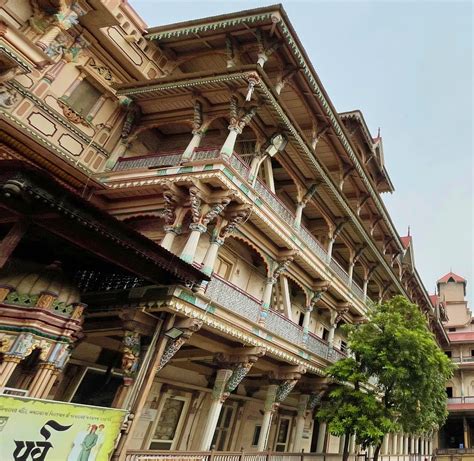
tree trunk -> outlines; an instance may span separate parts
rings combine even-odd
[[[343,452],[342,461],[348,461],[349,457],[349,446],[351,434],[348,432],[346,432],[344,441]]]
[[[375,447],[374,452],[373,461],[378,461],[378,458],[382,444],[380,443]]]

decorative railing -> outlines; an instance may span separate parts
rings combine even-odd
[[[182,152],[178,153],[174,152],[166,153],[156,153],[140,156],[123,158],[119,158],[113,169],[115,171],[122,171],[131,169],[148,168],[157,168],[169,166],[174,166],[179,164],[183,155]]]
[[[339,264],[333,257],[330,262],[330,266],[331,268],[345,283],[347,286],[349,283],[349,276],[347,273]]]
[[[329,347],[328,343],[323,340],[315,335],[311,333],[309,333],[306,343],[306,346],[309,351],[322,357],[328,357],[329,353]]]
[[[330,361],[336,361],[346,356],[345,354],[337,349],[329,347],[328,343],[310,332],[306,340],[306,346],[303,343],[304,337],[303,328],[281,314],[275,311],[270,309],[267,316],[263,327],[270,332],[296,345],[307,348],[310,352]],[[261,301],[253,297],[231,283],[219,277],[214,275],[207,286],[206,295],[215,303],[228,310],[232,311],[254,323],[258,323],[262,307]]]
[[[255,191],[260,197],[285,223],[294,228],[294,232],[298,235],[305,244],[311,250],[323,261],[327,264],[328,256],[327,252],[317,240],[307,229],[302,226],[298,228],[294,227],[295,219],[295,214],[259,179],[257,179],[254,186]],[[170,166],[175,166],[181,163],[183,154],[180,150],[179,154],[175,151],[171,152],[155,153],[145,156],[125,158],[120,158],[114,168],[114,171],[120,171],[139,168],[156,168]],[[219,148],[213,146],[195,149],[192,157],[192,161],[199,161],[220,158],[220,153]],[[249,167],[235,152],[230,159],[231,166],[245,179],[249,179]],[[328,264],[332,271],[343,281],[345,285],[349,285],[349,275],[333,257]],[[353,282],[351,288],[354,295],[362,301],[369,299],[364,296],[363,291]]]
[[[274,452],[270,451],[260,452],[229,451],[229,452],[210,451],[204,452],[182,451],[183,452],[147,450],[149,451],[129,450],[126,456],[126,461],[336,461],[340,460],[341,455],[337,454],[322,454],[299,452],[295,453],[289,452]]]
[[[213,276],[206,289],[206,295],[213,301],[253,322],[257,323],[260,315],[261,302],[252,297],[237,287],[222,279],[215,276]]]
[[[266,319],[265,324],[265,328],[266,328],[273,333],[277,334],[295,344],[300,344],[303,339],[303,329],[298,325],[282,315],[272,310],[270,310]]]

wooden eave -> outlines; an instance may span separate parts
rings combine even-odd
[[[364,167],[357,157],[355,149],[333,105],[321,83],[282,5],[272,6],[190,21],[163,26],[149,29],[148,39],[155,41],[158,45],[176,43],[182,40],[192,38],[211,38],[213,34],[266,25],[272,27],[286,43],[285,51],[292,56],[297,70],[305,77],[306,88],[303,92],[315,96],[322,111],[332,126],[331,139],[345,151],[353,163],[371,197],[387,224],[389,230],[399,248],[403,249],[399,236],[373,181],[365,171]]]
[[[160,283],[164,274],[182,282],[196,283],[210,279],[195,268],[110,215],[93,205],[78,194],[60,184],[49,174],[16,161],[3,161],[0,176],[0,206],[4,215],[27,220],[31,223],[86,250],[98,255],[102,258],[154,283]]]

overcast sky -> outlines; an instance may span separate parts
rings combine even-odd
[[[473,141],[472,137],[473,79],[473,8],[471,2],[385,1],[285,1],[283,5],[337,111],[361,109],[374,136],[380,126],[384,145],[385,163],[395,187],[395,193],[382,196],[401,236],[406,234],[409,225],[414,241],[415,259],[418,270],[429,292],[433,294],[436,280],[451,269],[468,280],[468,298],[472,303],[474,290],[473,253]],[[177,0],[171,2],[158,0],[128,0],[150,27],[175,22],[220,14],[273,4],[269,2],[216,0],[188,2]]]

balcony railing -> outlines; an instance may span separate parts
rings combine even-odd
[[[334,348],[330,348],[327,342],[310,332],[304,345],[304,337],[302,327],[293,322],[279,313],[270,309],[266,318],[264,328],[276,335],[300,347],[305,347],[312,353],[330,361],[337,361],[346,356],[343,352]],[[254,323],[258,323],[261,310],[261,301],[253,297],[229,282],[217,276],[213,276],[206,289],[206,294],[212,301],[228,310],[232,311]]]
[[[474,356],[469,356],[465,357],[451,357],[451,360],[456,363],[474,363]]]
[[[126,461],[341,461],[341,455],[337,453],[329,453],[283,452],[276,452],[270,451],[258,452],[230,451],[226,452],[216,451],[199,452],[187,451],[181,451],[129,450],[126,456]],[[413,461],[432,460],[431,455],[411,454],[401,455],[379,455],[379,461]],[[348,457],[350,461],[368,461],[373,460],[363,453],[352,454]],[[472,449],[464,450],[437,450],[437,454],[445,454],[444,451],[449,451],[449,454],[457,452],[462,453],[473,453]]]
[[[299,453],[283,452],[271,452],[273,451],[258,452],[230,451],[226,452],[212,451],[202,452],[184,451],[180,452],[168,451],[159,451],[151,450],[145,451],[131,450],[127,452],[126,461],[336,461],[340,460],[340,455],[336,454],[322,454],[298,452]]]
[[[462,397],[451,397],[447,399],[448,401],[448,405],[451,404],[474,404],[474,396],[466,396]]]
[[[294,229],[295,215],[261,180],[257,179],[254,189],[261,199],[288,225],[293,227],[294,231],[301,239],[309,249],[313,251],[323,262],[327,264],[328,256],[327,252],[312,234],[302,226]],[[146,168],[159,168],[179,165],[183,156],[182,152],[172,151],[169,152],[157,153],[136,157],[124,158],[120,158],[114,168],[114,171],[122,171],[131,169]],[[216,159],[220,157],[220,153],[217,147],[210,146],[196,149],[193,154],[192,161],[199,161],[211,159]],[[231,166],[245,179],[249,179],[249,167],[235,152],[230,159]],[[333,257],[329,263],[331,269],[345,285],[349,285],[349,275]],[[370,298],[364,296],[363,291],[353,280],[350,289],[355,296],[364,302]]]

